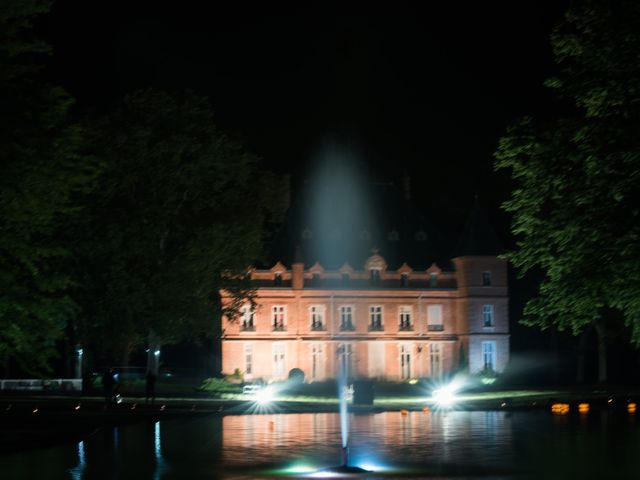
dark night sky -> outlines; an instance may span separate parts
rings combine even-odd
[[[327,138],[338,138],[360,153],[364,170],[377,179],[396,179],[405,172],[411,174],[414,202],[445,230],[459,231],[477,192],[499,234],[509,246],[508,219],[497,207],[507,198],[510,186],[507,175],[493,173],[493,152],[507,125],[522,114],[551,115],[556,106],[541,82],[555,71],[548,36],[566,8],[566,1],[537,2],[521,0],[500,2],[445,2],[443,6],[433,2],[393,3],[379,9],[331,9],[323,5],[292,9],[235,2],[232,8],[215,2],[158,4],[152,8],[135,3],[58,1],[39,29],[54,48],[51,76],[78,99],[77,113],[110,108],[124,93],[150,86],[173,90],[190,89],[210,97],[219,126],[243,141],[271,170],[293,173],[298,186],[311,174],[311,163]],[[511,306],[518,311],[531,286],[518,285]]]
[[[59,1],[42,26],[43,33],[54,47],[52,75],[78,99],[79,111],[107,108],[125,93],[148,85],[169,89],[191,89],[210,97],[220,126],[239,138],[273,170],[292,173],[298,181],[307,178],[312,157],[328,137],[340,139],[360,152],[369,173],[377,178],[394,178],[404,170],[411,174],[416,202],[442,222],[465,215],[475,191],[497,218],[497,205],[508,195],[508,179],[492,172],[492,154],[507,125],[521,114],[546,114],[553,105],[541,82],[554,71],[548,37],[552,27],[562,16],[564,2],[480,2],[414,5],[398,4],[375,10],[335,9],[316,7],[292,9],[236,3],[234,8],[174,2],[151,9],[129,3]]]

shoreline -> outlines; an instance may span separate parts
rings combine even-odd
[[[0,454],[4,455],[79,441],[97,430],[147,421],[155,421],[213,415],[224,416],[233,415],[323,413],[338,413],[339,408],[337,400],[328,398],[321,402],[295,398],[276,399],[272,404],[260,406],[250,398],[227,399],[217,398],[158,397],[154,404],[146,405],[144,397],[125,397],[122,403],[106,406],[103,397],[88,397],[68,395],[28,395],[13,394],[0,396]],[[499,411],[508,412],[546,410],[550,412],[552,403],[561,403],[570,405],[564,415],[578,415],[580,403],[589,404],[589,411],[628,412],[628,402],[640,403],[640,387],[625,387],[617,389],[580,391],[573,389],[525,390],[510,390],[461,395],[452,407],[441,410],[426,398],[381,397],[376,398],[373,405],[349,405],[349,412],[356,414],[376,414],[384,412],[397,412],[405,416],[410,412],[437,413],[443,411]]]

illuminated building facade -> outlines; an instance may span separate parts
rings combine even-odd
[[[507,262],[494,254],[487,254],[493,247],[487,247],[492,236],[479,210],[475,208],[458,245],[458,253],[442,268],[434,262],[424,268],[415,269],[405,261],[391,270],[382,252],[373,249],[357,269],[348,263],[330,269],[317,262],[306,266],[299,251],[287,266],[278,261],[272,268],[252,270],[251,278],[256,288],[255,309],[247,304],[236,319],[223,318],[222,368],[224,373],[242,372],[245,379],[282,380],[295,368],[302,370],[307,382],[335,379],[338,371],[346,371],[351,379],[363,378],[398,381],[420,378],[438,378],[462,368],[473,374],[485,371],[502,372],[509,361],[509,340]],[[309,239],[309,232],[299,227],[300,239]],[[421,237],[415,233],[412,238],[420,243]],[[393,242],[394,236],[387,233],[386,238]],[[223,302],[229,300],[223,293]]]

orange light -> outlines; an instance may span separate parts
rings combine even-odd
[[[424,406],[426,407],[423,407],[422,412],[425,413],[430,413],[430,410],[428,406]]]
[[[408,415],[409,411],[405,409],[401,409],[400,411],[401,415],[405,416]]]
[[[578,406],[578,411],[581,413],[588,413],[590,409],[590,407],[589,403],[580,403]]]
[[[551,412],[554,414],[560,415],[564,415],[568,414],[570,409],[570,405],[566,403],[553,403],[551,407]]]
[[[628,403],[627,406],[628,413],[632,413],[632,414],[636,413],[637,405],[636,403],[630,402],[632,403]]]

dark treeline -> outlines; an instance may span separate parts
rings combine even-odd
[[[32,23],[49,11],[48,1],[3,1],[0,8],[0,363],[6,376],[51,374],[51,359],[62,356],[71,359],[82,347],[86,369],[109,364],[126,365],[131,353],[150,347],[213,336],[220,311],[216,293],[222,285],[223,270],[242,274],[260,254],[270,225],[278,222],[282,212],[277,178],[262,169],[258,158],[216,127],[208,100],[189,92],[169,93],[149,89],[128,94],[112,111],[70,121],[74,99],[60,87],[50,82],[44,67],[51,48],[36,37]],[[239,299],[248,292],[241,280],[223,285],[236,291]]]

